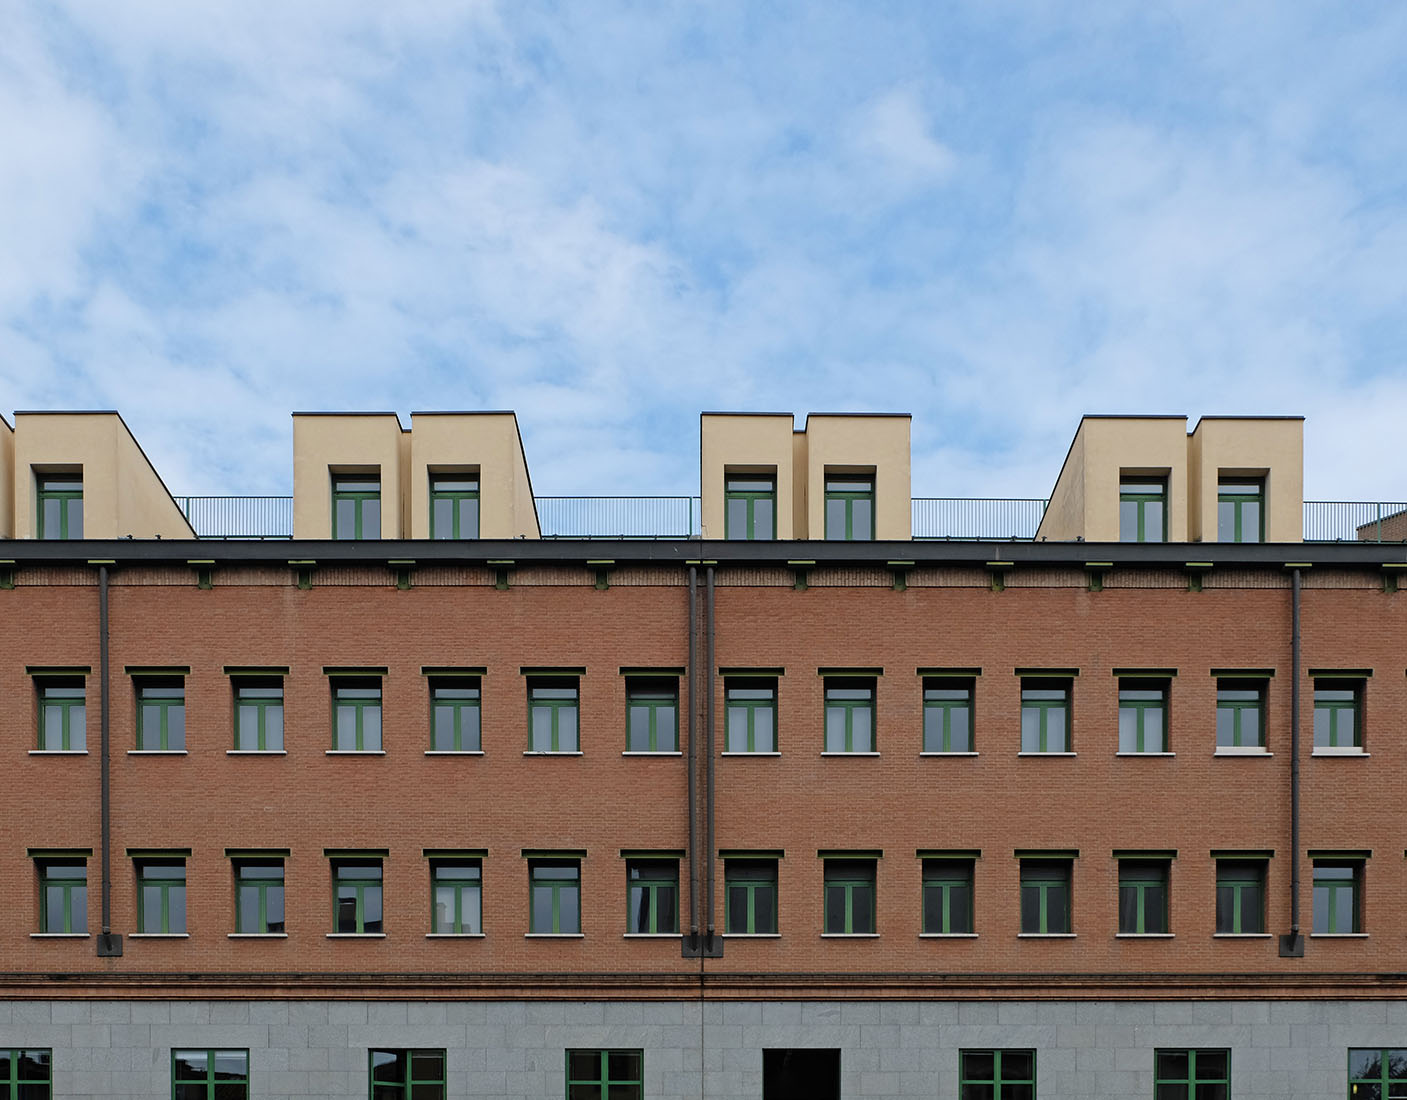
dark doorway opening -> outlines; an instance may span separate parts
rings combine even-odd
[[[763,1100],[840,1100],[840,1049],[795,1048],[791,1049],[764,1049],[763,1054],[763,1067],[764,1075]]]

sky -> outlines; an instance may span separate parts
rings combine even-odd
[[[1083,413],[1304,414],[1308,499],[1407,500],[1407,471],[1398,448],[1407,397],[1407,3],[1002,0],[652,2],[439,0],[0,0],[0,415],[17,409],[118,408],[174,493],[290,493],[293,410],[411,410],[516,409],[538,494],[697,493],[700,410],[912,412],[915,496],[1047,496]]]

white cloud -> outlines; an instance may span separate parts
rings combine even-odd
[[[855,125],[854,140],[859,153],[879,168],[891,172],[904,183],[940,183],[948,179],[956,169],[957,157],[949,148],[932,135],[929,122],[915,92],[910,89],[893,89],[868,104]]]

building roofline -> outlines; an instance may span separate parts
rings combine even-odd
[[[1247,415],[1219,414],[1217,415],[1205,415],[1200,417],[1198,422],[1207,421],[1235,420],[1242,421],[1303,421],[1307,418],[1302,415]]]
[[[1187,421],[1190,417],[1185,414],[1083,414],[1080,420],[1109,419],[1114,420],[1118,419],[1141,420],[1178,420]]]
[[[293,410],[290,415],[296,417],[302,416],[309,417],[395,417],[399,422],[399,414],[393,411],[305,411]]]
[[[121,414],[116,409],[97,409],[67,410],[48,409],[44,410],[15,410],[15,417],[24,416],[117,416],[121,419]]]
[[[712,416],[747,417],[786,417],[794,420],[795,414],[791,412],[755,411],[736,411],[706,410],[700,412],[700,418]]]
[[[417,416],[511,416],[516,417],[516,410],[417,410],[408,414],[413,418]]]
[[[4,424],[8,428],[13,429],[13,425],[5,417],[3,413],[0,413],[0,423]]]
[[[819,418],[893,418],[912,419],[912,414],[904,412],[811,412],[806,414],[806,419]]]

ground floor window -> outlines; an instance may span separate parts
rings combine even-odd
[[[763,1049],[763,1100],[840,1100],[840,1050],[831,1048],[792,1048],[788,1049]]]
[[[442,1049],[374,1049],[369,1052],[370,1076],[370,1100],[446,1100],[446,1052]]]
[[[0,1049],[0,1100],[48,1100],[51,1096],[51,1072],[52,1052],[48,1049]]]
[[[247,1100],[249,1093],[249,1052],[245,1050],[221,1049],[178,1049],[172,1051],[172,1100]]]
[[[1155,1100],[1228,1100],[1230,1077],[1229,1071],[1230,1055],[1228,1050],[1161,1049],[1156,1052],[1156,1083]]]
[[[567,1100],[643,1100],[643,1053],[638,1050],[568,1050],[566,1054],[567,1070]]]
[[[1350,1100],[1396,1100],[1400,1097],[1407,1097],[1407,1049],[1351,1048],[1349,1052],[1348,1093]]]
[[[960,1055],[960,1093],[963,1100],[1036,1100],[1036,1076],[1035,1051],[1027,1049],[977,1049],[962,1051]]]

